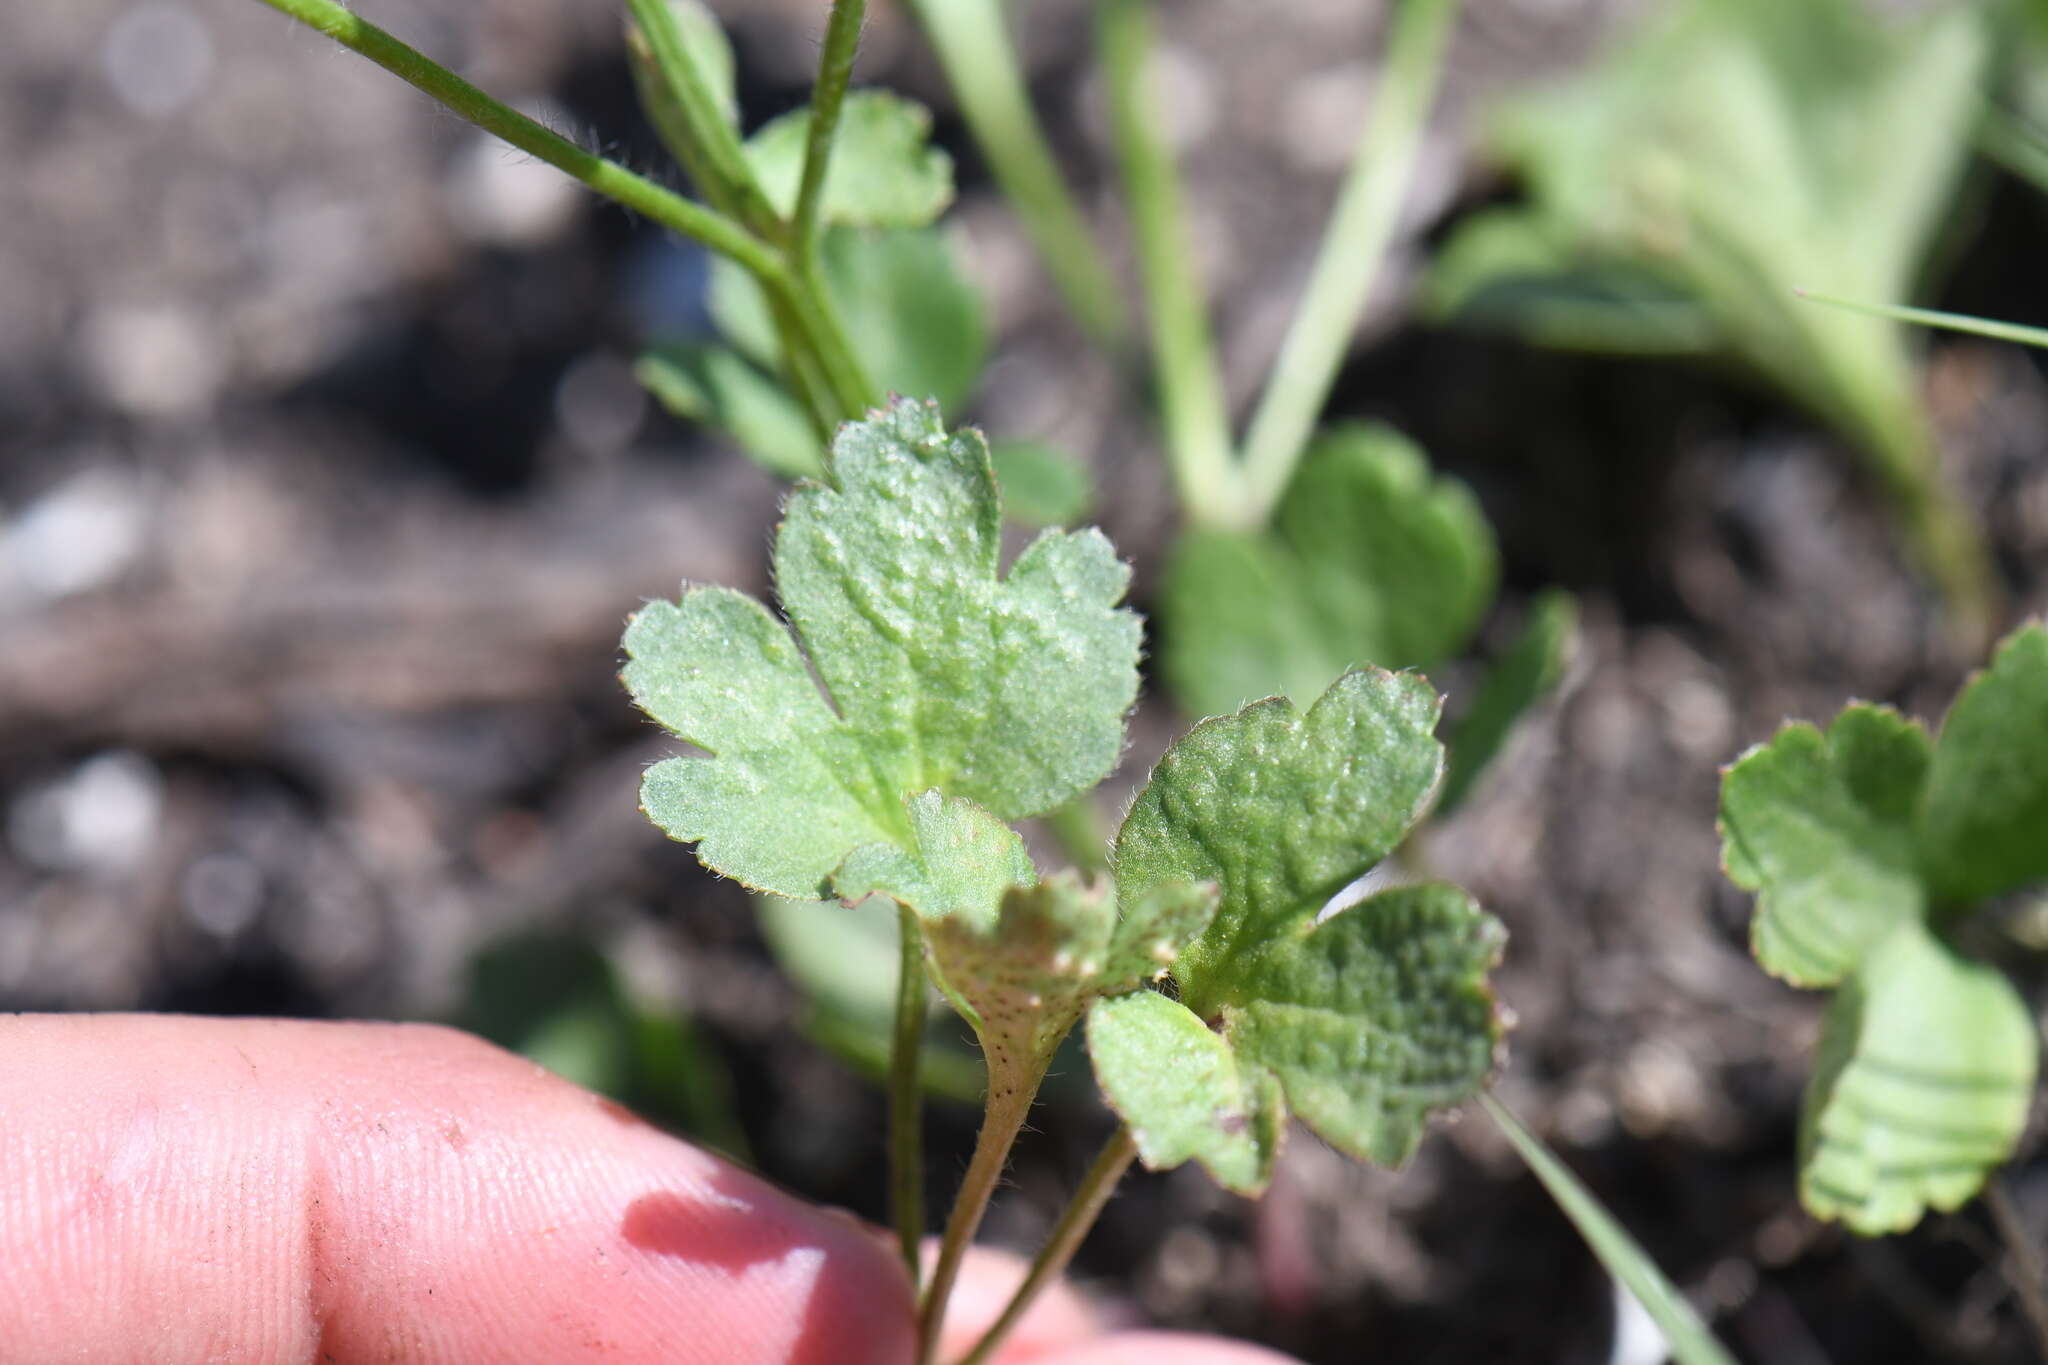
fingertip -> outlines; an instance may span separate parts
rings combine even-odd
[[[1172,1332],[1129,1332],[1109,1336],[1032,1359],[1031,1365],[1151,1365],[1162,1360],[1176,1365],[1301,1365],[1296,1359],[1259,1346],[1191,1334]]]

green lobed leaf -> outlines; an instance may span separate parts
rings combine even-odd
[[[2033,1017],[2008,980],[1993,968],[1961,958],[1917,921],[1908,921],[1870,948],[1830,1001],[1801,1123],[1801,1194],[1815,1216],[1841,1220],[1857,1232],[1873,1235],[1906,1230],[1928,1209],[1952,1211],[1977,1192],[1987,1174],[2010,1156],[2024,1127],[2035,1079],[2038,1041]]]
[[[994,923],[1008,889],[1033,885],[1038,877],[1021,838],[1011,828],[969,801],[929,791],[908,798],[910,848],[887,842],[865,845],[850,852],[832,877],[836,893],[850,905],[876,893],[888,896],[928,918],[955,916],[984,929]]]
[[[1441,885],[1396,887],[1318,920],[1328,900],[1394,849],[1426,808],[1441,771],[1442,753],[1432,734],[1438,698],[1420,678],[1375,670],[1347,673],[1304,715],[1278,698],[1199,725],[1164,757],[1118,833],[1115,867],[1127,894],[1153,886],[1213,880],[1221,889],[1221,905],[1207,932],[1184,950],[1172,969],[1184,1014],[1222,1028],[1218,1044],[1199,1043],[1181,1017],[1158,1006],[1120,1006],[1105,1016],[1102,1050],[1115,1072],[1102,1080],[1105,1094],[1134,1132],[1151,1134],[1150,1164],[1196,1155],[1232,1188],[1256,1189],[1271,1155],[1261,1137],[1239,1141],[1248,1106],[1260,1131],[1280,1125],[1268,1082],[1277,1081],[1287,1104],[1331,1144],[1367,1159],[1394,1165],[1412,1152],[1428,1113],[1475,1093],[1493,1065],[1501,1028],[1486,978],[1500,953],[1502,930],[1459,889]],[[1206,1090],[1181,1096],[1144,1078],[1185,1065],[1199,1047]]]
[[[1181,884],[1153,887],[1141,895],[1121,895],[1107,882],[1084,883],[1076,874],[1062,872],[1035,885],[1007,890],[993,923],[963,914],[926,921],[930,960],[941,986],[974,1028],[987,1057],[991,1094],[1006,1101],[1033,1093],[1059,1044],[1094,999],[1127,993],[1163,976],[1183,944],[1203,930],[1216,906],[1214,886]]]
[[[1199,1161],[1219,1184],[1240,1194],[1257,1195],[1267,1186],[1285,1133],[1287,1112],[1277,1078],[1260,1068],[1241,1066],[1231,1044],[1180,1003],[1154,991],[1141,991],[1096,1001],[1088,1012],[1087,1039],[1093,1071],[1106,1100],[1129,1124],[1141,1159],[1149,1170],[1167,1170],[1193,1159]]]
[[[1913,815],[1934,749],[1919,724],[1889,709],[1858,704],[1843,711],[1826,734],[1804,722],[1785,726],[1770,743],[1751,750],[1725,772],[1721,790],[1720,821],[1725,871],[1738,886],[1761,893],[1752,927],[1752,950],[1764,969],[1798,986],[1832,986],[1854,970],[1870,947],[1924,914],[1925,898],[1918,871]]]
[[[1537,596],[1521,634],[1491,667],[1458,726],[1449,750],[1448,770],[1434,814],[1445,816],[1461,804],[1483,772],[1503,748],[1517,720],[1558,686],[1568,670],[1576,642],[1578,611],[1576,600],[1566,591],[1552,590]]]
[[[773,379],[732,348],[714,345],[678,343],[653,347],[636,362],[635,373],[645,387],[673,414],[726,432],[752,460],[771,473],[786,479],[822,477],[824,471],[823,452],[812,425],[801,406]]]
[[[949,413],[965,401],[978,380],[988,352],[988,327],[982,300],[960,270],[944,233],[936,229],[836,229],[826,232],[821,248],[826,286],[871,377],[885,392],[935,400]],[[780,351],[771,315],[757,284],[742,268],[721,256],[712,261],[707,303],[718,329],[732,344],[768,371],[780,369]]]
[[[782,604],[795,635],[758,602],[725,588],[688,588],[679,601],[651,603],[628,624],[624,679],[642,710],[706,755],[665,759],[646,774],[642,807],[671,837],[696,843],[704,865],[758,889],[803,899],[829,895],[829,877],[850,851],[873,842],[915,849],[905,796],[936,789],[1011,819],[1044,811],[1101,780],[1121,752],[1124,716],[1135,698],[1139,622],[1118,606],[1129,575],[1099,532],[1043,533],[1003,576],[999,572],[1000,514],[986,445],[975,431],[946,433],[935,405],[904,400],[840,430],[831,467],[840,487],[803,486],[790,499],[773,558]]]
[[[857,227],[921,228],[935,221],[954,199],[951,157],[929,143],[931,115],[922,105],[884,90],[855,90],[844,96],[819,206],[824,222]],[[799,195],[812,114],[807,105],[768,122],[746,142],[746,156],[768,200],[785,219],[794,213]]]
[[[1943,723],[1928,780],[1921,826],[1926,871],[1932,892],[1941,903],[1971,904],[2048,878],[2048,629],[2036,622],[2013,633],[2001,643],[1989,668],[1972,679],[1959,694]]]
[[[1426,457],[1412,442],[1385,427],[1351,423],[1328,430],[1312,444],[1267,533],[1196,532],[1176,546],[1163,590],[1162,668],[1178,699],[1191,711],[1226,713],[1250,698],[1278,694],[1307,701],[1350,665],[1431,668],[1465,647],[1492,599],[1498,579],[1497,552],[1490,527],[1468,490],[1456,480],[1432,477]]]
[[[1248,964],[1224,1013],[1228,1036],[1240,1060],[1276,1074],[1295,1113],[1331,1144],[1361,1158],[1392,1167],[1405,1160],[1419,1141],[1430,1113],[1476,1094],[1494,1064],[1501,1032],[1487,974],[1497,964],[1506,938],[1501,926],[1458,887],[1435,883],[1396,887],[1349,906],[1305,934],[1282,938]]]
[[[1114,867],[1127,894],[1161,885],[1212,882],[1222,887],[1222,907],[1206,932],[1174,967],[1186,1004],[1205,1019],[1230,998],[1244,963],[1272,939],[1307,927],[1331,896],[1393,851],[1426,808],[1442,770],[1442,748],[1432,735],[1440,702],[1424,678],[1372,669],[1345,673],[1304,715],[1285,699],[1270,699],[1198,725],[1172,747],[1156,768],[1118,832]]]

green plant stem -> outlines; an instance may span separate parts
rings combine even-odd
[[[730,204],[732,212],[752,231],[773,241],[784,227],[756,181],[734,126],[728,121],[683,36],[667,0],[626,0],[627,6],[646,41],[654,64],[674,98],[674,105],[686,123],[690,143],[701,152],[700,187],[710,200]]]
[[[790,276],[770,247],[738,224],[573,143],[490,96],[375,25],[360,18],[333,0],[260,0],[266,4],[320,32],[385,68],[471,123],[567,173],[590,188],[708,248],[726,254],[765,282],[780,281],[786,289]]]
[[[2037,1351],[2042,1359],[2048,1360],[2048,1269],[2026,1226],[2020,1211],[2001,1177],[1995,1175],[1987,1181],[1982,1194],[1983,1201],[2001,1238],[2012,1257],[2013,1267],[2005,1276],[2020,1304],[2035,1338]]]
[[[919,1281],[921,1245],[924,1231],[922,1137],[922,1087],[920,1069],[929,1003],[924,962],[922,929],[913,910],[899,906],[899,970],[888,1086],[889,1111],[891,1206],[901,1252],[914,1290]]]
[[[1128,344],[1129,326],[1118,281],[1062,175],[1033,108],[1000,0],[905,0],[938,57],[962,113],[995,178],[1024,227],[1070,312],[1094,341],[1115,353]]]
[[[1128,1128],[1121,1125],[1090,1166],[1027,1274],[999,1316],[958,1365],[983,1365],[1028,1309],[1038,1293],[1064,1271],[1137,1154],[1136,1143]]]
[[[821,232],[821,203],[833,143],[857,51],[866,9],[865,0],[833,0],[812,97],[804,160],[798,198],[792,221],[791,241],[801,263],[816,259]]]
[[[1146,71],[1153,41],[1147,0],[1103,0],[1097,10],[1097,46],[1108,83],[1112,126],[1146,295],[1167,453],[1183,508],[1194,524],[1214,527],[1243,526],[1244,520],[1225,395],[1201,292],[1193,266],[1193,253],[1177,169],[1151,118],[1159,106]]]
[[[729,216],[693,202],[616,163],[592,153],[488,95],[392,35],[332,0],[261,0],[270,7],[322,33],[393,73],[469,122],[570,175],[593,190],[687,238],[733,259],[757,279],[766,292],[788,310],[831,388],[840,417],[857,417],[874,401],[875,391],[837,320],[832,303],[819,289],[802,285],[775,248]]]
[[[917,1365],[933,1365],[950,1295],[966,1251],[972,1243],[1023,1124],[1042,1073],[1042,1066],[1026,1085],[999,1090],[992,1085],[986,1097],[983,1120],[970,1161],[948,1217],[939,1253],[919,1311]]]
[[[1460,0],[1407,0],[1395,12],[1380,84],[1296,312],[1246,433],[1243,474],[1249,514],[1262,526],[1279,502],[1327,398],[1390,242],[1420,149]]]

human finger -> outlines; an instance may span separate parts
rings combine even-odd
[[[810,1207],[526,1062],[459,1033],[431,1027],[110,1016],[0,1017],[0,1339],[8,1362],[129,1359],[143,1342],[152,1361],[352,1362],[662,1362],[666,1365],[899,1365],[911,1357],[912,1319],[908,1283],[885,1246],[854,1221]]]

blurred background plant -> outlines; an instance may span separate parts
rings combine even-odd
[[[786,986],[749,907],[642,825],[627,794],[663,744],[635,726],[610,677],[622,607],[691,579],[757,585],[777,483],[645,397],[633,373],[646,348],[729,346],[713,364],[768,373],[727,324],[707,258],[438,114],[394,81],[249,6],[79,0],[9,20],[0,252],[0,1005],[48,1008],[144,1007],[464,1018],[733,1149],[805,1191],[879,1214],[879,1098],[789,1024],[831,1037],[828,991]],[[1370,297],[1341,312],[1328,399],[1296,406],[1341,428],[1323,499],[1307,459],[1247,528],[1241,507],[1175,495],[1176,450],[1250,418],[1317,262],[1316,227],[1388,82],[1383,8],[1300,0],[1285,23],[1221,2],[1163,6],[1138,108],[1179,173],[1182,294],[1214,317],[1214,400],[1185,385],[1159,442],[1136,373],[1141,300],[1100,282],[1144,276],[1114,188],[1131,151],[1089,6],[1048,0],[1017,13],[1016,73],[950,85],[927,45],[985,62],[989,7],[931,1],[910,18],[877,5],[857,80],[900,87],[930,105],[960,196],[935,236],[957,291],[949,383],[1012,456],[1005,484],[1043,476],[1040,520],[1079,516],[1079,487],[1139,569],[1165,683],[1193,711],[1212,667],[1175,663],[1173,594],[1184,518],[1228,538],[1248,573],[1312,559],[1342,585],[1276,599],[1273,687],[1386,613],[1323,548],[1338,491],[1472,567],[1458,602],[1417,615],[1456,709],[1485,712],[1474,639],[1507,670],[1524,626],[1551,640],[1554,584],[1582,602],[1576,678],[1414,852],[1475,889],[1515,935],[1503,989],[1522,1017],[1507,1094],[1753,1359],[2016,1359],[2020,1334],[1975,1214],[1877,1245],[1852,1243],[1796,1211],[1790,1136],[1816,1002],[1762,980],[1743,952],[1747,905],[1715,875],[1714,766],[1788,714],[1829,716],[1852,694],[1937,713],[1963,666],[1878,494],[1794,406],[1657,355],[1569,356],[1416,321],[1415,283],[1454,210],[1504,201],[1473,141],[1495,106],[1543,78],[1626,67],[1639,5],[1503,1],[1467,7],[1415,148]],[[1354,1169],[1301,1140],[1256,1211],[1179,1176],[1134,1184],[1079,1267],[1167,1322],[1254,1333],[1311,1359],[1351,1359],[1362,1339],[1402,1359],[1627,1359],[1632,1321],[1498,1135],[1464,1123],[1397,1176]],[[2032,359],[1966,339],[1931,344],[1922,373],[1893,370],[2015,613],[2048,606],[2044,388]],[[611,6],[422,4],[368,12],[549,122],[651,171],[669,158],[623,77],[629,58]],[[1959,190],[1929,196],[1945,305],[2023,320],[2048,316],[2027,265],[2044,223],[2036,188],[1955,149]],[[786,2],[723,7],[745,134],[800,104],[817,59],[818,7]],[[1046,1113],[990,1233],[1028,1246],[1101,1135],[1098,1111],[1078,1102]],[[1031,183],[1030,155],[996,151],[1023,91],[1072,183],[1070,211],[1108,246],[1041,256],[1061,225],[1009,213],[1001,188]],[[494,1024],[484,1004],[499,939],[568,933],[590,953],[558,949],[557,1009]],[[1976,90],[2021,116],[2033,50],[2000,32]],[[1139,777],[1179,723],[1156,704],[1139,714],[1126,779]],[[666,1098],[635,1087],[661,1053],[697,1057]],[[2037,1229],[2048,1191],[2023,1155],[2013,1188]],[[966,1112],[939,1125],[937,1173],[968,1138]],[[1774,366],[1772,381],[1846,426]]]

